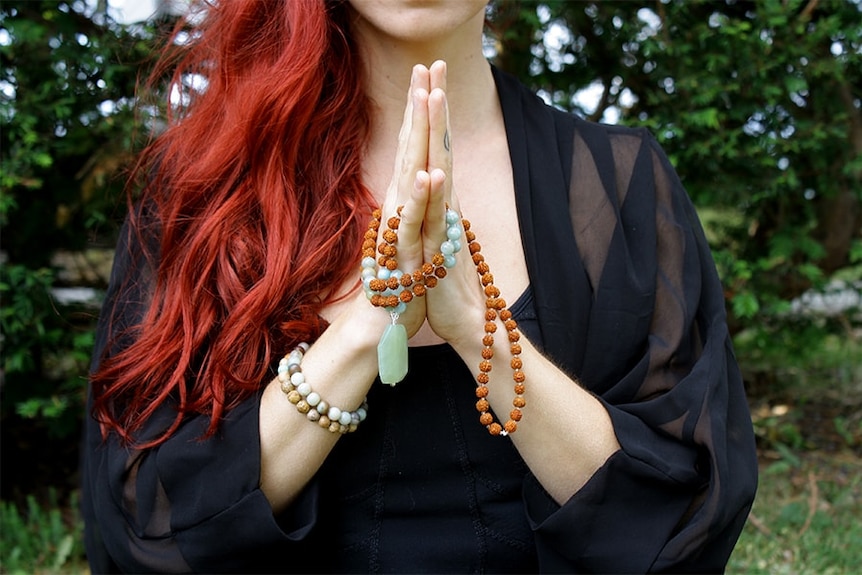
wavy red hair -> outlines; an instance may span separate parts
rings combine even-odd
[[[190,103],[169,116],[168,128],[144,152],[135,172],[146,175],[140,204],[155,214],[152,223],[132,209],[131,228],[140,237],[158,229],[158,252],[150,257],[157,265],[149,305],[130,345],[102,361],[91,377],[95,414],[105,435],[112,430],[128,442],[160,405],[175,401],[179,410],[172,426],[145,445],[155,445],[168,438],[187,414],[207,414],[211,418],[207,435],[213,434],[225,412],[260,389],[274,359],[299,340],[314,340],[323,328],[318,312],[335,297],[334,291],[356,270],[362,235],[373,200],[361,181],[361,157],[368,134],[368,110],[359,58],[348,32],[348,8],[344,2],[320,0],[231,0],[207,5],[202,23],[177,26],[173,38],[192,30],[189,43],[168,42],[153,78],[171,67],[174,90],[185,90]],[[193,73],[206,78],[206,87],[197,94],[183,87]]]

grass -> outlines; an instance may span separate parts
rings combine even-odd
[[[858,573],[862,562],[862,500],[862,459],[851,453],[826,456],[815,452],[790,460],[765,461],[762,466],[760,487],[752,512],[728,565],[728,573],[763,574],[845,574]]]
[[[88,571],[84,558],[83,535],[83,524],[78,509],[77,495],[73,493],[65,504],[59,504],[55,491],[51,490],[46,504],[39,503],[34,496],[28,496],[23,510],[9,502],[0,502],[0,573],[17,574],[53,574],[84,573]]]

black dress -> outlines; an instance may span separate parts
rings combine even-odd
[[[83,501],[88,555],[93,571],[162,572],[573,572],[722,571],[748,514],[756,486],[754,439],[742,382],[727,332],[722,289],[696,214],[668,160],[647,131],[593,124],[550,108],[510,77],[494,69],[507,132],[521,229],[531,286],[512,307],[526,337],[607,405],[621,447],[571,500],[558,506],[531,474],[507,438],[491,438],[476,421],[471,371],[447,345],[411,349],[409,378],[394,388],[372,386],[368,421],[355,433],[342,438],[314,479],[290,508],[276,518],[259,488],[258,396],[231,411],[215,437],[200,442],[209,417],[190,418],[168,442],[142,453],[119,445],[113,436],[102,442],[97,425],[89,419],[83,447]],[[141,317],[146,303],[146,266],[134,241],[122,236],[94,351],[94,366],[104,350],[124,345],[110,337]],[[167,408],[150,420],[143,434],[161,431],[173,414]]]

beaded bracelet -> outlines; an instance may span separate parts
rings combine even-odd
[[[366,398],[360,407],[354,411],[343,410],[330,404],[322,399],[319,394],[313,391],[310,385],[306,382],[301,369],[301,362],[305,353],[310,348],[309,344],[303,342],[298,344],[296,348],[280,360],[278,368],[278,379],[281,384],[282,391],[287,395],[287,399],[296,407],[297,411],[305,415],[309,421],[317,422],[319,426],[331,432],[344,434],[356,431],[360,423],[366,419],[368,406]]]

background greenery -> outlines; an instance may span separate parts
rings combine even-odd
[[[726,290],[731,329],[746,378],[763,465],[760,495],[729,569],[738,572],[850,572],[862,563],[860,517],[862,436],[862,313],[859,302],[862,262],[862,5],[858,0],[828,0],[549,2],[496,2],[486,49],[499,66],[516,74],[554,104],[589,118],[649,127],[666,149],[702,216]],[[146,24],[122,25],[108,17],[106,2],[5,0],[0,6],[0,160],[0,223],[2,227],[0,301],[2,455],[0,572],[84,570],[76,498],[77,445],[93,326],[117,228],[124,212],[123,177],[132,155],[156,124],[157,110],[136,100],[134,86],[150,67],[154,34],[172,21],[168,13]],[[64,287],[95,288],[93,301],[63,299]]]

